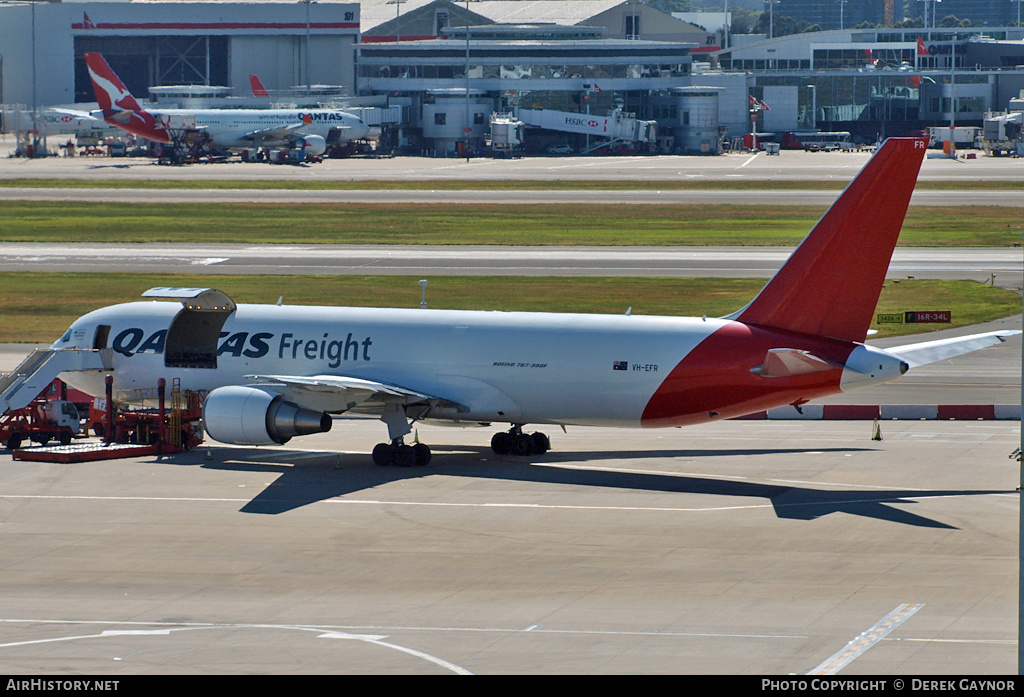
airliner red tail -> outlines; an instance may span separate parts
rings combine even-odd
[[[259,79],[257,75],[250,73],[249,78],[253,96],[259,98],[265,98],[269,97],[269,94]]]
[[[884,143],[807,236],[786,263],[750,304],[731,318],[749,325],[759,325],[817,336],[860,342],[865,339],[895,245],[901,229],[927,145],[923,138],[889,138]]]
[[[86,52],[85,57],[95,95],[106,122],[119,127],[133,134],[153,141],[165,143],[170,142],[170,137],[168,132],[154,115],[142,108],[121,80],[108,64],[101,54],[93,52]]]
[[[896,378],[910,367],[901,357],[863,346],[927,145],[923,139],[889,139],[885,142],[750,305],[728,318],[724,325],[708,324],[709,332],[670,372],[646,405],[641,422],[646,426],[675,426],[733,417],[786,404],[796,405],[843,390]]]

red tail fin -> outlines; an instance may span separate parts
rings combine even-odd
[[[253,74],[249,74],[249,79],[252,91],[254,97],[263,98],[269,97],[269,93],[262,84],[257,75]]]
[[[779,271],[752,302],[731,318],[744,323],[763,325],[803,333],[860,342],[865,338],[928,144],[921,138],[890,138],[884,143],[820,220]]]
[[[142,111],[140,106],[124,84],[99,53],[90,52],[85,54],[85,58],[96,97],[101,109],[106,110],[121,109],[131,111]]]

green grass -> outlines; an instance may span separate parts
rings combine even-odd
[[[0,311],[0,342],[50,343],[60,336],[77,316],[113,303],[138,300],[144,290],[158,286],[214,287],[224,290],[238,303],[275,303],[281,295],[286,305],[315,304],[384,307],[418,307],[420,300],[419,276],[295,276],[193,275],[22,273],[0,273],[0,295],[5,299]],[[532,277],[459,277],[429,277],[428,302],[430,308],[623,314],[631,306],[633,315],[723,316],[742,308],[766,282],[761,279],[599,278]],[[1013,292],[968,281],[905,281],[885,284],[877,312],[902,312],[908,310],[952,310],[953,325],[880,325],[878,337],[967,325],[1020,313],[1021,298]]]
[[[843,190],[848,181],[812,181],[777,179],[728,181],[724,180],[552,180],[425,180],[409,181],[387,180],[341,180],[319,181],[283,179],[247,180],[219,180],[205,179],[182,180],[153,177],[145,179],[38,179],[28,178],[0,179],[0,187],[51,188],[141,189],[268,190],[471,190],[498,191],[513,188],[520,190],[804,190]],[[1024,179],[1011,181],[969,181],[935,180],[917,181],[917,190],[970,190],[1024,190]]]
[[[203,204],[0,201],[0,242],[116,242],[343,244],[605,245],[797,245],[827,208],[823,206],[677,205],[632,205],[372,204]],[[911,206],[900,239],[901,246],[1010,246],[1021,241],[1021,209],[991,206]]]

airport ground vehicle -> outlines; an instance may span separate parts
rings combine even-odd
[[[178,382],[172,387],[170,405],[166,403],[166,381],[160,378],[157,388],[121,390],[114,399],[112,375],[106,378],[106,398],[96,398],[90,407],[87,422],[91,428],[101,439],[72,444],[69,436],[61,436],[59,446],[20,449],[21,442],[11,446],[12,457],[17,460],[70,463],[174,453],[190,450],[202,442],[202,407],[203,393],[182,391]],[[45,446],[47,441],[35,436],[35,441]]]
[[[806,131],[804,132],[787,132],[783,134],[781,145],[782,149],[800,149],[813,152],[826,151],[851,150],[851,133],[844,131],[836,132],[814,131]]]
[[[951,142],[954,147],[961,148],[975,147],[975,143],[981,130],[977,127],[929,127],[927,130],[930,148],[942,148],[946,142]]]
[[[52,440],[56,440],[65,445],[70,443],[81,431],[80,415],[74,403],[66,400],[49,400],[41,395],[21,409],[11,411],[0,416],[0,442],[11,451],[17,449],[28,440],[43,445]]]

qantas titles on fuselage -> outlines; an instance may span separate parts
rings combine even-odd
[[[234,357],[261,358],[270,354],[272,349],[277,359],[301,359],[326,361],[328,368],[337,368],[344,362],[371,361],[370,348],[373,343],[371,336],[359,337],[350,332],[342,338],[331,332],[324,332],[319,338],[303,338],[287,332],[277,335],[272,332],[221,332],[217,356],[229,355]],[[160,329],[148,335],[142,328],[132,327],[119,332],[111,342],[111,348],[116,352],[127,357],[145,353],[163,354],[168,329]]]

